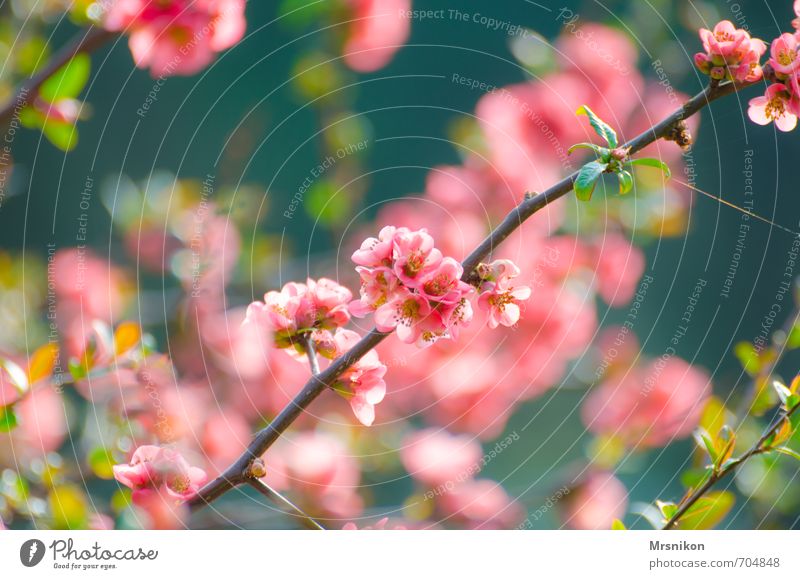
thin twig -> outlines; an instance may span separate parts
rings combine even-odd
[[[303,340],[311,370],[312,376],[317,376],[320,372],[319,364],[313,340],[311,333],[305,333]]]
[[[674,527],[693,505],[701,498],[718,482],[734,472],[737,468],[753,456],[767,452],[772,449],[766,447],[765,443],[777,432],[785,420],[789,419],[800,406],[796,405],[789,411],[783,410],[767,430],[751,448],[739,457],[728,462],[724,467],[712,472],[708,479],[683,502],[675,513],[663,526],[661,530],[668,530]]]
[[[312,517],[307,514],[299,507],[293,503],[286,497],[273,489],[259,478],[251,478],[246,481],[250,486],[272,502],[281,503],[289,508],[291,512],[285,514],[298,518],[306,528],[313,530],[326,530],[321,524]]]
[[[91,27],[82,31],[69,43],[60,49],[50,60],[47,65],[22,84],[13,97],[6,102],[0,109],[0,124],[10,121],[25,105],[29,104],[37,96],[42,84],[79,53],[90,53],[97,49],[118,34],[101,28]]]
[[[263,454],[319,395],[345,371],[389,335],[373,328],[350,350],[335,360],[324,370],[307,382],[301,391],[278,415],[269,425],[257,433],[245,452],[221,475],[207,484],[190,502],[190,506],[197,507],[211,502],[244,480],[249,463]],[[496,247],[535,213],[570,192],[577,177],[576,171],[541,193],[525,197],[462,263],[464,272],[462,278],[465,282],[470,279],[476,267],[493,252]],[[663,120],[621,146],[628,149],[631,155],[670,133],[680,121],[687,119],[714,101],[749,85],[729,83],[709,86]]]

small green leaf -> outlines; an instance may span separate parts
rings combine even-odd
[[[797,452],[787,447],[778,447],[773,450],[779,453],[792,457],[800,461],[800,453]]]
[[[678,510],[678,505],[670,502],[664,502],[657,499],[656,504],[664,519],[667,520],[671,519]]]
[[[678,523],[678,528],[682,530],[692,530],[709,529],[713,528],[722,521],[734,505],[735,499],[734,495],[727,491],[712,492],[701,498],[690,508],[686,512],[680,519]]]
[[[761,368],[761,362],[759,357],[752,344],[748,342],[739,342],[734,347],[734,353],[745,371],[752,376],[758,374]]]
[[[18,422],[13,406],[10,405],[0,408],[0,432],[8,432],[12,430],[17,426]]]
[[[607,164],[594,161],[583,166],[579,171],[574,183],[574,188],[577,198],[582,201],[590,201],[597,181],[607,168]]]
[[[618,147],[618,141],[616,132],[606,123],[599,118],[588,106],[582,105],[576,112],[577,115],[584,115],[588,117],[591,125],[597,134],[603,138],[609,145],[612,149]]]
[[[788,400],[791,395],[792,397],[792,392],[783,384],[779,381],[775,380],[772,383],[773,388],[777,393],[780,400],[782,404],[786,406]]]
[[[72,124],[48,120],[42,128],[43,133],[53,145],[66,152],[73,150],[78,142],[78,129]]]
[[[800,348],[800,325],[795,325],[791,329],[786,341],[787,348],[794,349]]]
[[[667,178],[671,178],[671,172],[667,164],[662,161],[658,159],[652,158],[641,158],[637,159],[633,159],[626,164],[633,166],[643,166],[656,168],[661,169]]]
[[[594,151],[598,157],[603,158],[607,157],[610,153],[610,150],[592,143],[581,142],[583,143],[578,143],[572,146],[568,149],[568,153],[572,153],[574,151],[578,149],[588,149]]]
[[[694,435],[696,442],[701,449],[705,449],[714,464],[716,465],[719,457],[717,450],[709,434],[703,428],[698,428],[694,433]]]
[[[631,173],[625,170],[620,170],[617,175],[619,181],[620,189],[620,194],[623,195],[629,193],[632,189],[634,184],[633,177]]]
[[[611,531],[612,530],[627,530],[623,522],[618,519],[615,518],[612,523]]]
[[[39,91],[39,96],[50,103],[54,103],[66,98],[76,98],[84,87],[90,75],[91,63],[90,57],[84,53],[80,53],[75,56],[52,76],[43,83]]]

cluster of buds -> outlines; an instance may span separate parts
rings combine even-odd
[[[725,20],[718,23],[713,30],[701,29],[700,36],[705,52],[695,54],[695,62],[698,68],[705,74],[718,81],[725,80],[740,82],[756,82],[762,78],[763,72],[759,61],[766,51],[766,45],[762,40],[753,38],[745,29],[738,29],[729,21]]]

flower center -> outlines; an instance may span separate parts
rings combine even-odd
[[[733,35],[727,32],[723,32],[721,31],[715,33],[715,36],[718,42],[729,42],[734,40],[734,39]]]
[[[783,66],[787,66],[792,64],[796,60],[798,51],[794,50],[787,49],[779,52],[777,60]]]
[[[414,251],[409,256],[407,261],[403,267],[404,273],[409,277],[415,277],[423,267],[424,259],[422,252],[418,251]]]
[[[409,324],[419,316],[420,304],[415,300],[409,299],[401,303],[398,309],[398,316],[401,321],[406,324]]]
[[[765,108],[765,113],[767,117],[774,120],[782,117],[785,113],[786,109],[785,100],[780,97],[775,97],[768,102]]]

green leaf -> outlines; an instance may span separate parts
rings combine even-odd
[[[0,432],[8,432],[12,430],[17,426],[18,422],[17,418],[12,405],[11,405],[0,408]]]
[[[643,166],[656,168],[660,169],[664,173],[667,178],[671,178],[671,172],[667,164],[662,161],[658,159],[652,158],[641,158],[637,159],[633,159],[626,164],[633,166]]]
[[[698,428],[694,433],[694,435],[696,442],[701,449],[705,449],[714,464],[716,465],[719,457],[719,455],[713,441],[708,433],[703,428]]]
[[[761,362],[759,357],[752,344],[748,342],[739,342],[734,347],[734,353],[745,371],[752,376],[758,374],[761,368]]]
[[[573,186],[578,199],[582,201],[590,201],[597,181],[607,168],[607,164],[594,161],[585,165],[580,169]]]
[[[620,189],[620,194],[624,195],[628,193],[632,190],[634,184],[633,177],[631,173],[625,170],[621,170],[617,173],[617,177],[619,181]]]
[[[39,96],[50,103],[54,103],[66,98],[75,98],[78,96],[88,80],[91,68],[91,59],[86,53],[80,53],[75,56],[52,76],[43,83],[39,91]]]
[[[74,149],[78,142],[78,129],[72,124],[48,120],[42,128],[44,134],[52,144],[64,151],[70,151]]]
[[[615,518],[612,523],[611,531],[612,530],[627,530],[623,522],[618,519]]]
[[[596,133],[604,139],[612,149],[618,147],[618,141],[616,132],[606,123],[599,118],[588,106],[582,105],[576,112],[577,115],[584,115],[588,117],[590,122]]]
[[[786,343],[787,347],[791,349],[795,349],[800,348],[800,325],[796,325],[791,329],[787,338]]]
[[[796,394],[792,394],[787,397],[785,404],[787,410],[791,410],[795,408],[800,402],[800,395]]]
[[[788,400],[791,395],[792,397],[792,392],[783,384],[779,381],[775,380],[772,383],[773,388],[777,393],[780,400],[782,404],[786,406]]]
[[[787,447],[778,447],[772,450],[785,455],[790,456],[800,461],[800,453],[797,452]]]
[[[568,149],[568,153],[572,154],[571,153],[576,150],[581,149],[588,149],[593,151],[601,158],[605,158],[610,154],[610,150],[592,143],[581,142],[583,143],[578,143],[572,146]]]
[[[734,495],[727,491],[709,492],[706,496],[702,497],[679,519],[677,527],[682,530],[692,530],[709,529],[713,528],[722,521],[734,505],[735,499]]]
[[[656,504],[664,519],[667,520],[671,519],[678,510],[678,505],[670,502],[664,502],[657,499]]]

